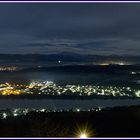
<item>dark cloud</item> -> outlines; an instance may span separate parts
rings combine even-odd
[[[113,54],[122,55],[140,55],[140,4],[128,3],[130,4],[125,3],[111,4],[113,3],[91,4],[77,4],[66,4],[62,3],[54,4],[45,3],[41,4],[37,3],[31,4],[32,3],[20,4],[19,3],[13,4],[4,4],[0,3],[0,53],[40,53],[47,54],[65,52],[74,52],[82,54],[92,54],[109,55]]]

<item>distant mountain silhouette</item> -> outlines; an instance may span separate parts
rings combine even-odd
[[[44,55],[42,54],[0,54],[0,63],[2,64],[7,63],[11,63],[11,64],[16,62],[19,63],[39,63],[56,62],[60,61],[65,62],[75,62],[94,63],[92,64],[100,63],[104,63],[121,62],[133,64],[140,64],[140,56],[122,56],[112,55],[108,56],[92,55],[82,55],[74,53],[64,52],[63,53],[55,54]]]

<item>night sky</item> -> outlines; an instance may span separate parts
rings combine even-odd
[[[72,53],[85,54],[112,55],[140,55],[140,4],[119,4],[121,3],[115,4],[97,4],[93,3],[87,4],[80,3],[74,4],[66,4],[62,3],[52,4],[46,3],[42,4],[37,3],[13,4],[2,4],[1,2],[0,7],[0,53],[13,54],[28,54],[32,53],[43,54],[50,54],[68,52]]]

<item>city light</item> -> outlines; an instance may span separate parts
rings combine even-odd
[[[34,82],[29,83],[29,85],[18,84],[14,84],[4,83],[0,84],[0,95],[12,95],[29,94],[47,95],[60,95],[58,96],[65,95],[71,95],[88,96],[96,95],[107,96],[119,96],[136,97],[140,97],[137,92],[138,90],[133,87],[125,86],[127,87],[121,86],[108,86],[90,85],[65,85],[61,86],[54,83],[55,82],[49,81],[38,82],[32,81]]]
[[[6,119],[7,115],[5,112],[1,115],[3,115],[2,118],[5,119]]]
[[[14,113],[13,116],[15,116],[15,117],[19,115],[16,113]]]
[[[126,65],[128,64],[123,62],[119,62],[113,61],[115,62],[111,61],[109,61],[104,63],[100,63],[98,64],[102,66],[115,65]]]
[[[58,63],[60,64],[61,62],[59,59]]]
[[[0,66],[0,71],[16,71],[17,69],[17,67],[13,66],[6,66],[8,67],[4,66]]]
[[[12,89],[6,89],[2,91],[1,94],[4,95],[12,95],[10,94],[14,95],[18,95],[22,92],[20,90]]]
[[[136,72],[131,72],[131,74],[136,74]]]
[[[76,109],[77,112],[80,112],[80,109]]]
[[[140,97],[140,90],[139,90],[137,91],[136,91],[135,95],[137,96],[135,97]]]
[[[52,112],[70,112],[68,111],[74,112],[78,112],[83,111],[83,112],[87,111],[87,110],[83,109],[82,110],[78,109],[79,110],[75,109],[62,109],[64,110],[60,109],[52,109],[54,110],[50,109],[42,108],[38,109],[34,108],[14,108],[16,109],[11,109],[9,112],[9,109],[7,109],[1,110],[0,117],[0,118],[5,119],[9,116],[18,117],[16,116],[26,115],[30,112],[41,112],[39,113],[43,112],[47,112],[45,113]],[[88,109],[88,112],[89,111],[94,112],[101,111],[101,107],[95,107],[97,108],[92,108]],[[83,129],[81,130],[80,128],[78,133],[77,133],[79,137],[79,133],[80,135],[83,131],[81,131],[85,129]],[[88,131],[84,131],[85,132],[89,132],[89,129]]]

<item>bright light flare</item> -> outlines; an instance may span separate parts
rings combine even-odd
[[[76,123],[76,127],[75,130],[76,128],[75,132],[75,136],[78,138],[85,139],[85,138],[94,137],[96,134],[95,129],[92,128],[88,123],[88,122],[83,123],[85,124],[80,124]]]
[[[87,134],[85,133],[81,133],[80,136],[80,138],[88,138]]]

